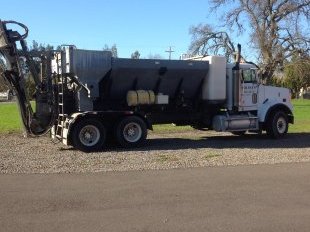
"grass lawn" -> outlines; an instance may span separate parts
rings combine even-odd
[[[297,100],[293,100],[294,111],[295,123],[289,127],[289,133],[308,132],[310,132],[310,100],[306,100],[301,99]]]
[[[0,133],[8,133],[17,132],[22,130],[22,123],[21,121],[18,107],[16,103],[0,103]]]
[[[22,130],[22,126],[20,116],[18,110],[17,103],[0,103],[0,133],[8,133],[19,132]],[[295,125],[290,125],[289,132],[291,133],[306,132],[310,132],[310,100],[293,100],[295,121]],[[188,126],[174,126],[170,124],[163,125],[154,125],[154,131],[158,133],[173,133],[183,131],[195,130]]]

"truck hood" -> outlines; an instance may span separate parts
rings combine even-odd
[[[291,109],[293,108],[291,102],[291,97],[290,90],[286,88],[270,86],[259,85],[259,102],[260,104],[264,104],[267,101],[277,103],[275,102],[280,103],[286,105]]]

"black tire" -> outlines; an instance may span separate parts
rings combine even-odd
[[[230,133],[234,134],[232,135],[243,136],[244,136],[246,132],[247,131],[234,131]]]
[[[273,138],[280,138],[286,135],[288,130],[288,126],[289,124],[287,115],[282,111],[277,111],[279,112],[272,113],[267,122],[267,129],[266,127],[267,134]]]
[[[71,135],[73,147],[79,150],[86,152],[90,152],[97,151],[103,148],[106,138],[106,130],[104,126],[99,120],[95,119],[83,119],[79,121],[78,121],[76,125],[74,127],[71,133]]]
[[[138,147],[144,144],[146,140],[147,134],[147,128],[145,123],[144,120],[136,116],[129,116],[124,118],[120,121],[116,127],[115,136],[116,134],[116,139],[119,145],[125,148],[131,148]]]

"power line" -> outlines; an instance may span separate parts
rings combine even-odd
[[[171,54],[176,51],[172,50],[172,46],[169,46],[169,50],[164,51],[168,53],[169,53],[169,60],[171,60]]]

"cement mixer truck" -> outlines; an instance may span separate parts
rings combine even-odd
[[[294,122],[293,109],[290,99],[290,90],[283,88],[268,86],[260,84],[257,67],[251,63],[240,63],[240,49],[235,63],[227,63],[226,58],[219,56],[213,56],[184,60],[135,59],[113,58],[111,52],[105,51],[95,51],[78,49],[73,46],[64,46],[62,50],[37,53],[29,51],[25,41],[29,29],[23,24],[13,21],[0,21],[0,33],[1,75],[10,85],[17,97],[25,130],[30,136],[39,136],[50,132],[52,137],[85,152],[102,149],[108,141],[115,140],[121,147],[130,148],[140,146],[145,142],[148,130],[152,130],[154,124],[173,123],[177,125],[189,125],[198,130],[214,130],[220,132],[230,132],[236,135],[242,135],[247,132],[260,133],[264,131],[272,138],[281,138],[287,133],[289,124]],[[24,69],[25,65],[30,72],[36,86],[34,97],[36,103],[34,111],[26,94]],[[26,32],[22,33],[9,29],[10,24],[16,24]],[[37,68],[40,61],[40,69]]]

